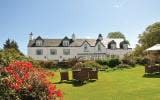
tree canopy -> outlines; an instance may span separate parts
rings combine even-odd
[[[18,47],[17,42],[13,40],[7,39],[5,42],[4,46],[3,44],[3,49],[14,49],[18,51],[19,51]]]
[[[145,31],[141,34],[139,35],[139,39],[138,43],[140,43],[136,46],[135,50],[135,54],[138,55],[142,55],[144,50],[156,44],[160,44],[160,22],[157,22],[153,24],[148,26]]]
[[[143,35],[139,35],[139,44],[141,44],[141,46],[145,47],[143,48],[148,48],[156,44],[160,43],[160,22],[156,22],[158,23],[155,23],[151,25],[149,25],[146,29],[142,34]]]
[[[5,50],[12,49],[16,50],[20,55],[24,55],[19,49],[17,42],[13,40],[7,39],[3,45],[3,49]]]
[[[106,37],[111,38],[121,38],[125,39],[125,37],[123,33],[119,32],[112,32],[108,33],[108,36]]]

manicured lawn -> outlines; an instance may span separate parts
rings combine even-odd
[[[99,80],[98,80],[94,82],[90,82],[81,86],[75,86],[71,83],[73,82],[60,83],[57,83],[60,80],[59,73],[57,72],[55,72],[56,75],[54,79],[53,78],[53,83],[56,83],[58,84],[56,84],[57,88],[60,88],[64,93],[64,99],[67,100],[160,100],[160,78],[151,77],[153,78],[151,78],[143,77],[144,73],[144,67],[142,66],[137,66],[137,67],[130,69],[119,70],[107,72],[99,72]]]

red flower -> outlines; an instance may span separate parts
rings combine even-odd
[[[57,90],[57,93],[56,93],[58,97],[62,97],[62,93],[61,90]]]
[[[48,92],[48,96],[50,97],[59,96],[57,97],[62,97],[62,93],[59,89],[57,92],[56,87],[56,85],[52,84],[50,80],[49,82],[49,78],[54,76],[54,73],[40,68],[34,68],[32,64],[33,63],[22,61],[16,61],[12,63],[8,66],[4,68],[6,69],[4,71],[8,73],[11,76],[7,78],[10,80],[4,80],[7,82],[5,82],[9,87],[9,88],[13,89],[17,91],[25,87],[31,92],[32,92],[34,87],[33,86],[37,85],[37,84],[33,82],[36,80],[36,81],[38,80],[38,85],[40,85],[46,88],[47,88]]]
[[[56,86],[52,84],[51,83],[48,87],[49,94],[51,95],[55,94],[55,92]]]

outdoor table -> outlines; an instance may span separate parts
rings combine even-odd
[[[72,75],[74,80],[81,81],[82,82],[87,81],[91,79],[98,79],[98,70],[92,70],[92,68],[83,68],[80,70],[74,70],[72,71]]]

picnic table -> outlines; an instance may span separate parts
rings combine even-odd
[[[94,70],[91,68],[82,68],[81,70],[77,70],[76,72],[76,70],[72,71],[72,76],[74,80],[77,80],[82,82],[95,79],[98,79],[98,70]]]
[[[82,69],[74,70],[72,72],[72,79],[78,81],[82,82],[90,80],[97,80],[98,78],[98,69],[86,68],[80,68]],[[65,72],[60,72],[61,80],[61,81],[65,80],[69,80],[69,72],[67,71]]]

